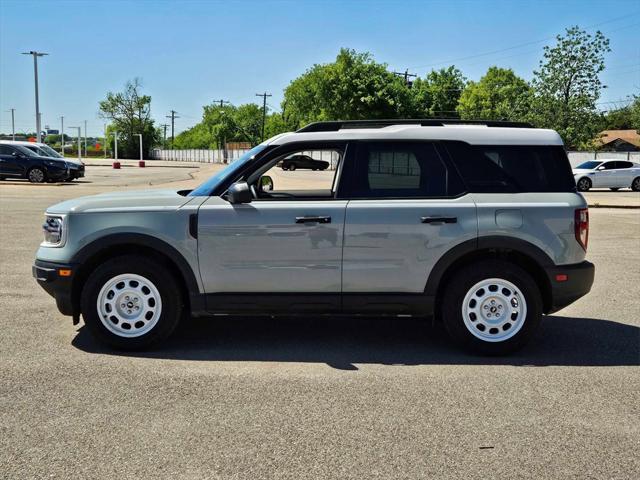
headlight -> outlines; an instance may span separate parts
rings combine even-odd
[[[64,226],[65,220],[64,216],[54,215],[46,215],[44,224],[43,225],[43,230],[44,240],[41,245],[49,247],[59,247],[64,244],[65,236],[65,230]]]

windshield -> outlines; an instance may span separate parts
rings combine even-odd
[[[63,158],[61,154],[60,154],[55,150],[49,146],[47,145],[40,145],[39,147],[41,151],[43,151],[46,157],[47,156],[57,158]]]
[[[215,187],[218,184],[239,171],[259,153],[265,149],[267,145],[261,144],[248,151],[243,155],[225,168],[215,174],[191,192],[190,191],[189,196],[208,196]]]
[[[578,169],[593,169],[595,168],[603,162],[593,161],[588,161],[581,164],[576,167]]]
[[[13,145],[15,149],[16,148],[22,153],[27,156],[31,157],[35,157],[40,156],[35,152],[31,150],[31,149],[21,145]]]

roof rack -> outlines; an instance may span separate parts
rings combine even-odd
[[[394,125],[438,126],[453,125],[483,125],[489,127],[524,128],[535,128],[530,123],[522,122],[483,120],[440,119],[383,119],[379,120],[359,120],[314,122],[298,130],[297,133],[310,132],[324,132],[337,131],[343,129],[366,128],[382,128]]]

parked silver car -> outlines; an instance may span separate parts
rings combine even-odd
[[[592,188],[608,188],[614,191],[624,188],[630,188],[634,191],[640,191],[640,164],[628,161],[618,160],[603,159],[601,160],[594,160],[585,162],[576,167],[573,172],[577,187],[579,191],[587,191]]]
[[[514,123],[398,120],[362,122],[322,122],[267,140],[192,191],[152,190],[97,195],[59,203],[47,209],[42,243],[32,272],[40,284],[55,297],[59,310],[78,322],[81,314],[89,330],[103,343],[122,349],[142,349],[156,344],[171,334],[185,310],[194,316],[221,314],[304,315],[364,314],[434,316],[443,322],[454,340],[473,351],[500,355],[518,348],[531,338],[543,314],[555,312],[589,292],[594,279],[594,266],[585,259],[589,227],[586,201],[577,191],[559,134]],[[329,171],[284,172],[276,166],[284,159],[304,151],[327,152],[327,158],[338,158],[337,169]]]

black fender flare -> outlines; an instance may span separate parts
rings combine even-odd
[[[199,296],[199,288],[195,273],[187,261],[181,253],[168,243],[156,237],[150,235],[137,233],[115,233],[98,238],[85,246],[76,253],[70,261],[81,268],[85,264],[92,258],[105,250],[121,245],[126,246],[137,246],[157,251],[172,261],[180,273],[183,279],[189,295],[192,300]]]
[[[491,236],[483,236],[463,242],[450,249],[436,262],[429,275],[425,288],[425,294],[431,296],[436,296],[441,282],[446,273],[449,268],[468,255],[472,255],[476,252],[491,250],[512,251],[526,256],[530,258],[543,270],[553,266],[554,262],[544,251],[530,242],[521,239],[505,236],[493,235]]]

